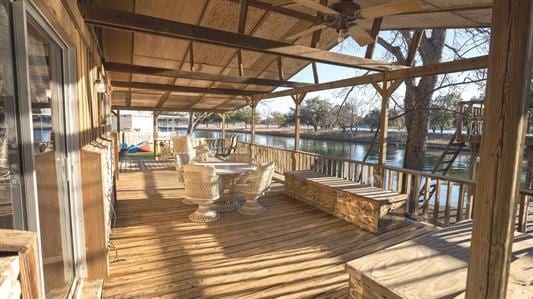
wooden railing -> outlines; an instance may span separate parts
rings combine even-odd
[[[324,174],[337,177],[402,193],[407,195],[407,216],[413,219],[432,223],[438,226],[446,226],[462,220],[472,218],[473,212],[473,202],[476,184],[474,180],[461,179],[424,172],[389,166],[383,166],[383,175],[380,186],[376,185],[377,180],[375,176],[378,172],[379,165],[372,163],[364,163],[355,160],[287,149],[240,142],[239,146],[245,147],[250,153],[253,160],[259,164],[275,161],[276,167],[276,173],[283,174],[288,171],[305,170],[311,170]],[[519,225],[526,228],[527,222],[527,206],[530,196],[533,196],[533,190],[521,190],[522,201],[518,210],[523,212],[519,215],[524,219]]]
[[[170,156],[174,155],[173,154],[173,150],[172,141],[169,139],[155,139],[154,142],[154,157]],[[228,138],[223,139],[219,138],[201,138],[205,141],[209,148],[210,152],[215,152],[230,143]]]

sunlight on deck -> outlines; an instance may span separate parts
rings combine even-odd
[[[222,214],[221,220],[211,223],[192,223],[186,217],[196,209],[181,202],[183,190],[177,181],[174,170],[168,168],[150,171],[122,173],[117,187],[118,199],[116,207],[117,221],[110,240],[116,248],[116,254],[110,251],[110,277],[105,282],[104,297],[135,297],[166,296],[183,298],[198,297],[287,297],[294,298],[320,295],[327,298],[346,297],[348,293],[348,276],[343,269],[346,262],[422,234],[426,230],[416,226],[404,224],[394,227],[379,235],[374,235],[346,222],[284,195],[281,181],[275,181],[272,189],[260,203],[268,210],[260,216],[244,216],[234,212]]]

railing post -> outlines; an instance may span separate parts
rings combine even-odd
[[[291,152],[291,171],[296,171],[297,169],[297,161],[296,152]]]
[[[294,150],[299,150],[300,139],[300,135],[301,113],[301,103],[302,103],[304,99],[306,94],[304,93],[305,94],[300,94],[292,95],[292,98],[295,104],[295,121],[294,142]]]

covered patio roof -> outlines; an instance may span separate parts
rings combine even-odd
[[[350,67],[383,73],[407,67],[361,57],[334,53],[327,51],[337,44],[338,34],[334,28],[326,27],[317,33],[290,40],[285,38],[319,23],[323,15],[300,5],[272,6],[273,0],[250,0],[246,1],[230,0],[161,0],[157,1],[96,1],[98,5],[82,6],[82,12],[87,23],[101,28],[101,45],[108,77],[113,87],[112,104],[114,108],[143,110],[206,111],[222,112],[234,110],[250,104],[250,100],[259,100],[279,86],[297,88],[309,89],[309,84],[287,80],[308,65],[317,62]],[[358,20],[357,24],[370,33],[380,30],[484,27],[490,26],[492,1],[458,0],[422,0],[420,9],[413,12],[383,17],[380,25],[373,19]],[[361,0],[356,2],[363,8],[371,7],[392,2],[381,0]],[[329,0],[321,3],[334,4],[340,0]],[[314,66],[315,84],[319,77]],[[466,64],[462,67],[480,67]]]

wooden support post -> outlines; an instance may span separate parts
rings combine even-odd
[[[120,109],[117,109],[116,115],[117,121],[117,131],[119,135],[119,142],[120,140],[121,125],[120,120],[121,122],[120,117]]]
[[[475,181],[477,178],[477,160],[479,156],[479,143],[470,143],[471,152],[469,164],[469,179]],[[473,201],[475,196],[475,192],[474,187],[468,187],[467,194],[468,201],[466,203],[466,218],[471,219],[473,215]]]
[[[224,139],[225,138],[226,124],[226,115],[225,113],[221,113],[220,115],[222,120],[221,137],[221,139]]]
[[[379,147],[378,166],[374,174],[374,178],[375,186],[379,187],[383,187],[384,179],[383,181],[384,170],[384,166],[386,163],[387,146],[388,134],[388,108],[389,92],[392,86],[389,81],[383,81],[383,86],[381,87],[375,83],[374,86],[381,95],[382,101],[380,119],[380,136]]]
[[[255,144],[256,131],[256,109],[258,101],[254,101],[251,101],[251,107],[252,111],[251,120],[251,143],[254,144]]]
[[[304,100],[305,94],[297,94],[292,96],[293,100],[295,104],[295,121],[294,142],[294,150],[299,150],[300,138],[300,134],[301,114],[301,104]]]
[[[158,119],[159,113],[160,112],[154,111],[153,114],[153,145],[154,155],[154,159],[156,159],[158,148],[157,142],[158,138],[157,117]]]
[[[531,0],[493,0],[490,53],[483,125],[483,133],[481,139],[480,164],[474,204],[474,219],[466,289],[466,298],[506,298],[515,218],[516,203],[519,197],[519,184],[527,115],[526,108],[530,77],[533,33],[532,29],[531,14],[532,4]]]

